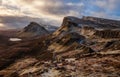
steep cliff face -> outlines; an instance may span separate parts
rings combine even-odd
[[[82,41],[85,40],[85,37],[81,35],[80,35],[77,33],[74,32],[66,34],[60,38],[57,38],[55,42],[54,42],[49,46],[49,50],[54,50],[56,52],[62,52],[70,50],[74,50],[75,48],[79,46]]]
[[[102,31],[97,31],[93,34],[96,36],[100,37],[101,38],[108,39],[112,39],[116,38],[120,39],[120,30],[100,30]]]
[[[100,30],[112,29],[116,30],[117,28],[119,31],[120,27],[120,21],[111,20],[107,19],[98,18],[94,17],[87,17],[79,18],[68,16],[69,17],[65,17],[63,21],[62,25],[58,30],[53,33],[53,36],[56,37],[66,34],[70,32],[75,32],[79,34],[83,35],[87,37],[91,36],[96,32],[97,33],[98,32],[102,32]],[[110,33],[109,31],[108,34]],[[116,33],[115,34],[116,36]]]
[[[81,33],[80,34],[85,36],[87,38],[91,37],[96,31],[94,27],[87,26],[83,26],[81,29]]]
[[[27,26],[19,33],[18,34],[19,37],[31,37],[38,36],[45,35],[49,33],[43,26],[36,23],[36,22],[32,22]]]
[[[62,25],[58,30],[53,33],[54,38],[55,37],[60,36],[66,34],[70,32],[75,32],[80,33],[80,25],[79,27],[76,21],[80,20],[79,19],[74,17],[65,17],[63,21]]]
[[[120,25],[119,27],[120,21],[118,21],[107,19],[92,17],[87,17],[79,18],[68,16],[69,17],[65,17],[63,21],[62,25],[58,30],[53,33],[53,38],[55,39],[54,43],[52,43],[49,47],[50,50],[54,50],[54,51],[59,53],[59,52],[63,53],[62,52],[73,50],[77,50],[75,49],[80,46],[82,47],[83,46],[89,49],[89,48],[94,51],[99,51],[104,48],[104,45],[109,42],[113,40],[119,39],[120,37]],[[77,34],[74,36],[80,35],[78,36],[85,37],[81,39],[83,40],[80,40],[80,37],[77,37],[73,39],[74,35],[71,34]],[[79,51],[84,53],[85,52],[84,48],[81,48]]]
[[[120,21],[108,19],[101,18],[86,16],[88,17],[84,16],[82,19],[86,21],[90,21],[97,25],[100,25],[97,27],[100,27],[104,29],[107,28],[111,29],[112,27],[112,29],[117,28],[115,29],[120,28]]]

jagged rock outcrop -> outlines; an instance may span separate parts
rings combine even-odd
[[[44,26],[37,24],[39,23],[33,22],[32,22],[27,26],[20,32],[18,34],[19,37],[29,37],[40,36],[45,35],[50,33],[43,27]]]

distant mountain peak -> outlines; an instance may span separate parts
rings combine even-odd
[[[44,25],[39,25],[38,23],[34,22],[30,22],[30,24],[24,28],[24,31],[27,32],[36,32],[40,30],[41,28],[41,30],[45,30],[47,33],[47,30],[42,26]]]
[[[39,25],[38,23],[34,22],[30,22],[30,24],[23,29],[19,34],[20,37],[32,37],[30,36],[34,37],[32,36],[38,36],[48,34],[50,33],[42,26],[44,25]]]
[[[38,23],[34,22],[29,22],[31,23],[27,26],[40,26]]]

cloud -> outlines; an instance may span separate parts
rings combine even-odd
[[[0,0],[0,5],[2,5],[2,0]]]
[[[116,13],[120,11],[116,10],[115,9],[119,7],[120,0],[0,0],[0,20],[1,22],[0,22],[1,26],[6,25],[8,27],[22,27],[27,25],[25,24],[29,24],[30,21],[41,21],[43,20],[48,23],[54,25],[60,26],[62,22],[63,17],[68,16],[73,16],[80,17],[84,15],[87,16],[91,16],[100,17],[117,19],[120,18],[120,16],[117,16]]]
[[[37,18],[35,19],[33,19],[29,17],[23,17],[9,16],[0,16],[1,20],[0,23],[4,24],[5,27],[14,28],[20,28],[22,25],[22,27],[26,25],[27,25],[28,22],[31,22],[27,20],[37,20]]]
[[[3,24],[0,24],[0,27],[8,28],[12,28],[10,29],[15,28],[13,29],[18,28],[19,28],[27,26],[29,23],[33,21],[34,22],[35,22],[47,25],[48,23],[48,25],[55,24],[57,23],[50,23],[54,21],[53,20],[49,20],[49,22],[45,20],[47,19],[40,18],[36,18],[25,16],[16,16],[18,17],[14,16],[0,16],[1,19],[0,22],[1,23]]]
[[[91,16],[99,17],[102,18],[106,18],[107,16],[107,14],[101,11],[102,12],[90,12]]]
[[[93,16],[97,17],[108,18],[113,19],[117,20],[115,19],[119,20],[120,18],[120,14],[119,13],[120,11],[118,7],[120,7],[119,3],[120,5],[120,0],[88,0],[90,1],[86,0],[85,2],[86,4],[85,8],[86,12],[85,10],[85,15]]]
[[[31,7],[33,11],[34,10],[35,12],[35,10],[39,12],[41,12],[48,15],[58,16],[73,15],[75,14],[73,13],[72,15],[71,11],[78,12],[79,12],[79,16],[80,14],[79,10],[80,11],[81,11],[83,7],[83,3],[81,6],[81,3],[77,4],[69,3],[64,3],[64,0],[39,0],[41,1],[35,0],[30,1],[32,0],[23,0],[23,5],[25,2],[25,6],[27,3],[28,7],[30,4],[30,9]]]
[[[43,12],[48,14],[48,13],[52,15],[65,16],[65,15],[75,15],[75,13],[71,13],[73,11],[77,13],[78,11],[79,15],[80,15],[80,12],[79,11],[81,11],[83,9],[83,6],[80,4],[81,6],[79,6],[71,3],[71,5],[69,3],[67,4],[67,3],[60,2],[59,1],[55,3],[54,2],[48,2],[48,4],[45,5],[45,6],[42,6],[42,9],[40,11],[43,11]],[[76,16],[78,16],[78,14]],[[40,7],[41,7],[41,6]],[[38,8],[39,8],[39,7]]]
[[[0,6],[1,9],[3,9],[0,14],[0,16],[4,16],[1,19],[1,20],[6,21],[6,20],[13,23],[9,24],[6,22],[1,22],[2,23],[5,25],[7,25],[9,27],[8,25],[10,25],[11,27],[12,24],[17,26],[17,27],[21,27],[19,26],[21,22],[21,25],[27,24],[23,22],[31,21],[28,19],[31,18],[38,18],[37,22],[38,21],[41,21],[41,19],[45,20],[46,22],[50,22],[50,24],[56,25],[60,26],[60,25],[62,22],[63,17],[68,16],[80,16],[81,14],[80,12],[82,11],[84,4],[80,3],[76,3],[78,4],[67,2],[69,3],[65,3],[64,0],[3,0],[2,5],[3,6]],[[24,18],[25,19],[20,18],[21,17],[19,16],[24,17]],[[16,16],[16,18],[18,18],[18,19],[13,19]],[[26,17],[30,17],[29,18],[25,18]],[[12,21],[11,22],[11,17],[12,19]],[[15,21],[16,23],[13,22]],[[4,24],[6,23],[8,24]],[[18,21],[20,22],[17,22]],[[57,23],[54,23],[55,22]]]
[[[110,10],[114,10],[116,7],[116,3],[119,1],[117,0],[98,0],[93,3],[94,4],[99,7],[103,9]]]

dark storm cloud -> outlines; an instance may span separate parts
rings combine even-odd
[[[49,4],[47,5],[42,8],[43,12],[53,15],[62,15],[63,16],[68,14],[69,15],[72,11],[77,12],[81,13],[78,11],[82,11],[83,7],[80,7],[80,5],[78,9],[78,6],[75,5],[62,4],[62,3],[57,5],[57,2],[55,5],[51,4]],[[39,8],[38,6],[37,8]]]
[[[37,18],[27,17],[28,16],[25,17],[21,16],[23,17],[10,16],[0,16],[1,19],[0,22],[1,23],[5,25],[5,27],[12,28],[22,28],[26,26],[31,22],[34,21],[34,22],[43,23],[44,22],[45,24],[45,20],[41,18]],[[48,24],[47,22],[46,24]]]
[[[62,22],[63,17],[68,16],[74,16],[78,17],[85,16],[90,16],[101,17],[115,19],[120,19],[120,11],[119,6],[120,0],[3,0],[3,3],[1,7],[0,5],[0,24],[1,26],[5,25],[9,28],[14,27],[16,27],[14,28],[21,27],[25,26],[30,23],[28,22],[34,21],[38,22],[46,20],[49,24],[56,22],[55,26],[60,26],[60,25]],[[2,0],[0,0],[1,1],[0,4],[2,3]],[[24,17],[25,16],[27,17]]]
[[[2,0],[0,0],[0,6],[2,4]]]
[[[24,2],[29,5],[31,5],[36,1],[39,3],[38,4],[40,3],[38,2],[45,2],[43,3],[45,4],[41,6],[41,5],[37,5],[33,5],[33,7],[41,12],[42,12],[49,15],[58,15],[63,16],[71,14],[71,12],[75,11],[73,12],[76,13],[74,12],[79,13],[80,13],[81,10],[82,12],[83,6],[82,4],[81,6],[82,2],[80,5],[80,1],[79,4],[75,4],[73,3],[72,5],[72,2],[70,6],[68,1],[68,3],[63,2],[65,1],[63,0],[39,0],[41,1],[37,0],[22,0]]]
[[[82,3],[79,3],[79,4],[70,3],[68,2],[66,3],[66,2],[64,2],[64,0],[16,0],[16,1],[9,0],[4,2],[4,5],[3,5],[9,11],[9,10],[12,11],[11,13],[10,12],[7,13],[13,16],[4,16],[4,15],[0,15],[0,18],[2,22],[0,22],[2,24],[8,27],[8,28],[13,28],[14,26],[15,28],[20,28],[20,27],[26,26],[27,24],[32,21],[37,21],[37,22],[40,22],[45,20],[48,23],[54,25],[60,26],[61,23],[62,23],[62,19],[63,19],[63,17],[67,16],[72,15],[72,16],[80,16],[81,12],[83,8],[83,6]],[[17,13],[18,12],[19,13],[19,12],[22,12],[20,14],[18,14],[15,16],[12,15],[12,12],[14,13],[14,12]],[[35,18],[31,18],[35,16]],[[12,2],[9,4],[9,2]],[[21,6],[19,6],[19,3]],[[7,3],[5,4],[5,2]],[[35,15],[37,15],[36,17]],[[24,16],[26,16],[25,18]],[[17,5],[18,2],[18,5]],[[44,3],[42,4],[42,3]],[[21,11],[21,10],[23,10]],[[16,16],[18,16],[16,17]],[[41,18],[41,17],[43,17]],[[27,8],[27,9],[26,9]],[[32,16],[31,16],[32,15]],[[47,21],[46,20],[47,20]],[[54,21],[53,20],[54,20]]]

